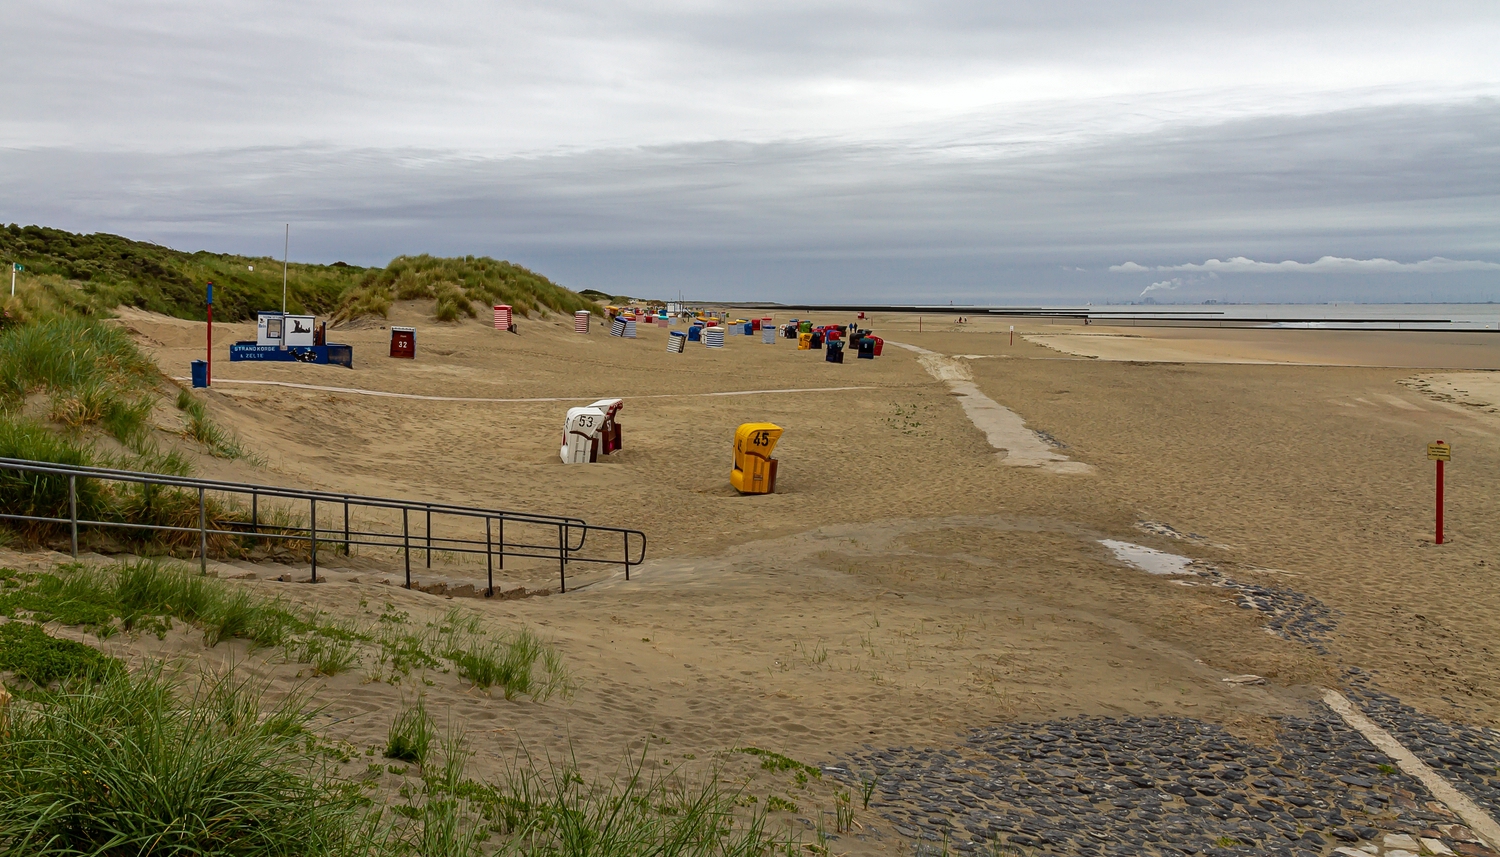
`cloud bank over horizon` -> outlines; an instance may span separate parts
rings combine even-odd
[[[1209,259],[1202,263],[1188,263],[1147,267],[1131,262],[1110,266],[1109,271],[1117,273],[1133,273],[1153,271],[1199,271],[1217,273],[1277,272],[1282,273],[1444,273],[1468,271],[1500,271],[1500,263],[1477,260],[1456,260],[1439,257],[1405,263],[1383,258],[1363,259],[1324,256],[1310,263],[1288,260],[1277,262],[1262,262],[1243,257],[1234,257],[1227,260]]]
[[[1468,3],[1270,3],[1253,11],[1177,3],[976,3],[807,4],[439,2],[418,12],[395,4],[198,4],[159,0],[139,11],[77,0],[16,10],[12,30],[31,34],[0,58],[0,220],[120,234],[181,248],[280,256],[282,223],[291,222],[294,258],[378,265],[401,253],[494,255],[529,265],[575,288],[698,298],[952,300],[986,303],[1129,300],[1154,292],[1173,300],[1500,300],[1500,7]]]

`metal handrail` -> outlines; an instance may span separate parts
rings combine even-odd
[[[89,527],[199,534],[200,567],[206,572],[209,535],[215,535],[309,542],[312,580],[317,581],[317,558],[319,543],[342,546],[346,554],[353,545],[400,549],[405,558],[406,587],[411,588],[411,554],[414,549],[424,551],[430,569],[433,550],[487,556],[487,595],[494,594],[495,559],[503,572],[506,556],[558,560],[561,592],[566,592],[566,572],[568,563],[623,564],[627,581],[631,566],[644,562],[646,535],[635,529],[590,525],[580,518],[420,501],[217,480],[89,466],[0,458],[0,471],[6,470],[68,477],[69,509],[68,518],[0,513],[0,518],[70,526],[72,554],[76,559],[79,527]],[[77,504],[79,478],[197,490],[199,516],[198,527],[79,519]],[[306,501],[309,507],[308,526],[280,524],[262,525],[259,519],[259,498]],[[211,492],[251,497],[251,520],[209,523],[205,495]],[[400,511],[402,519],[401,533],[351,527],[350,507]],[[433,535],[433,515],[484,522],[485,539]],[[589,533],[620,534],[622,553],[615,558],[582,554]],[[557,531],[556,542],[506,540],[506,524]],[[317,510],[318,501],[343,506],[343,527],[320,529]],[[414,540],[410,520],[413,511],[425,516],[424,532]],[[498,540],[493,531],[498,524]]]
[[[313,498],[357,502],[361,505],[380,506],[390,504],[417,506],[445,511],[501,514],[514,518],[550,522],[566,522],[579,525],[587,525],[583,518],[493,509],[427,501],[407,501],[364,495],[243,483],[82,465],[70,465],[0,457],[0,469],[32,469],[36,466],[61,469],[81,475],[100,475],[120,481],[148,481],[152,483],[182,487],[203,487],[213,490],[252,489],[263,495],[296,499]]]

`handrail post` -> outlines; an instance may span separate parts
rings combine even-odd
[[[310,503],[311,565],[311,583],[317,583],[317,573],[318,527],[316,515],[316,498],[309,498]]]
[[[630,570],[631,566],[629,544],[629,531],[622,532],[622,536],[624,552],[625,578],[627,582],[630,580]]]
[[[345,556],[348,557],[352,555],[350,547],[350,532],[349,509],[349,503],[346,497],[343,502],[344,524],[344,544]]]
[[[485,520],[486,550],[487,560],[487,577],[488,585],[486,593],[486,597],[493,597],[494,593],[494,589],[493,578],[494,574],[493,555],[491,535],[491,518],[486,515]]]
[[[405,588],[411,589],[410,545],[409,534],[409,509],[404,506],[402,510],[403,526],[403,546],[405,561]]]
[[[499,569],[503,574],[505,567],[505,517],[499,518],[498,530],[499,552]]]
[[[76,475],[69,474],[69,497],[71,532],[71,554],[73,559],[78,559],[78,527],[77,504]]]
[[[252,532],[258,534],[258,491],[251,490],[252,500]]]
[[[432,512],[430,506],[426,510],[426,567],[430,570],[432,561],[432,535],[431,531],[432,521]]]
[[[200,572],[206,576],[207,570],[207,546],[206,523],[205,490],[201,485],[198,490],[199,519],[200,531]]]
[[[567,545],[566,541],[565,524],[559,522],[558,526],[559,534],[559,558],[560,580],[560,594],[565,594],[566,590],[566,549]]]

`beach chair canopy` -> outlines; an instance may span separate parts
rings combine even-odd
[[[618,398],[598,400],[587,407],[599,409],[604,415],[604,423],[599,432],[598,438],[599,453],[604,454],[611,454],[621,448],[621,428],[617,420],[617,416],[623,405],[623,400]]]

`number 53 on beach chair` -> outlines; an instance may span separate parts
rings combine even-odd
[[[604,426],[606,418],[605,412],[595,407],[577,407],[568,409],[560,455],[564,464],[592,463],[597,460],[597,448],[598,434]]]
[[[731,476],[731,485],[742,494],[766,494],[774,492],[778,460],[770,457],[783,432],[782,428],[772,423],[743,423],[736,431],[734,443],[734,466]]]

